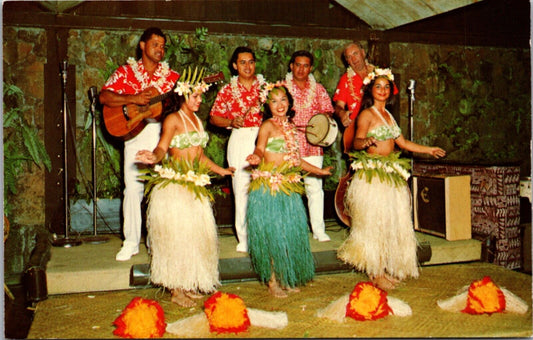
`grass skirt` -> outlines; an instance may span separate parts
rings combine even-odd
[[[151,190],[147,214],[147,220],[151,251],[151,283],[159,284],[169,289],[180,288],[186,290],[200,291],[207,293],[212,291],[219,285],[217,228],[213,214],[211,204],[206,197],[197,198],[195,194],[184,186],[176,183],[168,183],[164,187],[158,184]]]
[[[250,191],[247,210],[248,242],[249,251],[254,269],[264,283],[271,278],[273,268],[276,277],[283,287],[293,287],[304,284],[312,279],[315,271],[314,262],[310,248],[308,233],[308,228],[306,211],[300,194],[292,192],[288,195],[280,191],[273,195],[262,186],[258,189]]]
[[[347,212],[351,218],[351,231],[349,236],[339,248],[337,254],[338,258],[354,266],[359,270],[366,272],[370,276],[379,276],[386,273],[401,280],[407,277],[418,277],[417,242],[414,231],[411,216],[410,194],[406,183],[402,185],[395,185],[391,183],[382,182],[378,176],[373,176],[370,184],[365,174],[360,178],[357,172],[353,177],[346,192],[345,201]]]

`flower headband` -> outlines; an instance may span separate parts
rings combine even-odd
[[[282,81],[278,81],[275,83],[271,83],[265,82],[262,87],[260,91],[260,99],[261,103],[266,103],[268,99],[268,97],[270,93],[274,88],[287,85],[286,84],[286,82]]]
[[[382,68],[375,68],[372,72],[371,71],[363,81],[363,85],[368,85],[370,82],[379,77],[386,77],[389,81],[394,81],[394,76],[390,68],[380,69]]]
[[[191,70],[189,67],[188,72],[185,69],[179,80],[183,79],[183,81],[179,81],[176,83],[176,87],[174,91],[181,96],[187,96],[193,93],[204,93],[208,90],[210,86],[202,78],[204,72],[204,68],[201,69],[199,73],[196,67],[194,73],[191,76]]]

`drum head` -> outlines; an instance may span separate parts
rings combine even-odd
[[[350,181],[353,173],[349,172],[340,178],[335,194],[335,208],[338,218],[339,216],[340,221],[344,223],[345,225],[350,226],[350,217],[347,215],[344,203],[344,198]]]
[[[327,116],[323,114],[317,114],[311,118],[308,123],[306,129],[306,136],[309,143],[315,145],[319,145],[328,134],[330,126],[329,125],[329,120]]]

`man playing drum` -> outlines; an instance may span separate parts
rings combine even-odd
[[[296,113],[293,120],[296,125],[304,128],[298,129],[298,140],[301,158],[317,167],[322,168],[323,162],[323,152],[322,147],[311,145],[306,138],[305,127],[313,116],[320,113],[325,114],[331,117],[334,111],[331,100],[326,90],[321,84],[317,83],[312,73],[314,58],[310,52],[304,50],[300,50],[293,53],[289,63],[289,70],[285,78],[287,87],[294,99],[294,109]],[[304,178],[311,227],[314,238],[321,242],[330,241],[330,237],[325,233],[324,212],[324,193],[322,187],[322,179],[312,176],[308,176]]]

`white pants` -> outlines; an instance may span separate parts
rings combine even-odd
[[[254,152],[256,139],[259,129],[258,127],[246,128],[233,129],[228,142],[227,153],[228,166],[236,168],[232,180],[232,184],[235,202],[235,227],[239,243],[247,244],[247,227],[245,221],[248,196],[248,188],[250,181],[250,172],[244,169],[250,165],[246,160],[246,157]]]
[[[124,241],[123,246],[137,249],[140,243],[142,222],[141,206],[144,195],[144,182],[137,179],[140,174],[138,170],[147,166],[134,160],[138,150],[147,150],[151,151],[157,146],[160,137],[161,123],[150,123],[135,137],[125,142],[124,147],[124,180],[125,188],[123,194],[123,227]]]
[[[307,200],[308,204],[309,218],[312,231],[316,235],[321,235],[325,233],[324,210],[324,194],[322,186],[323,182],[322,178],[311,176],[306,176],[304,180]],[[317,167],[322,168],[323,162],[323,156],[309,156],[302,159]]]

